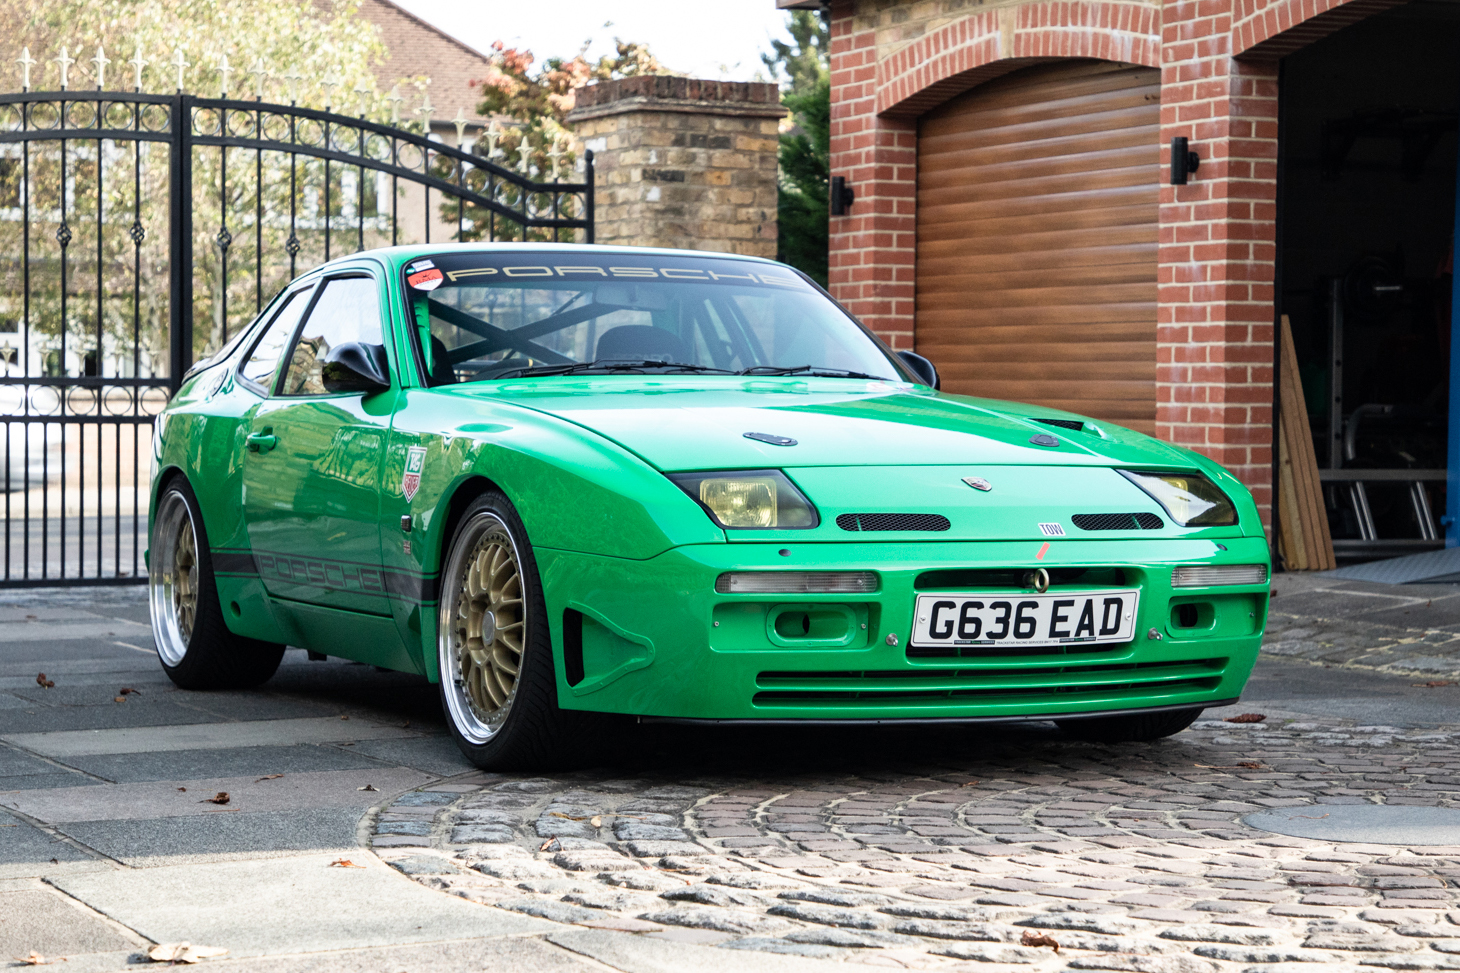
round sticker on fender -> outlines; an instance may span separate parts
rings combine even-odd
[[[444,276],[441,270],[434,268],[430,268],[410,274],[407,278],[407,283],[414,289],[425,291],[431,291],[442,285],[444,281]]]

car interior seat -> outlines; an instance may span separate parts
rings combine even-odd
[[[679,337],[664,329],[643,325],[620,325],[605,332],[599,337],[595,359],[620,359],[628,361],[661,361],[692,364],[689,351]]]

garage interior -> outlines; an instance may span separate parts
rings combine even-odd
[[[1413,0],[1304,47],[1283,60],[1280,79],[1277,310],[1289,319],[1336,558],[1343,564],[1442,548],[1448,425],[1450,314],[1457,157],[1456,118],[1460,100],[1460,3]]]

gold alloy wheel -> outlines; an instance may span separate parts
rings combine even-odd
[[[182,665],[198,621],[201,557],[194,521],[187,501],[177,488],[166,490],[159,503],[151,544],[153,563],[149,576],[149,604],[155,645],[163,664],[172,667]]]
[[[177,531],[172,564],[172,598],[177,627],[183,640],[190,641],[196,616],[197,602],[197,556],[194,533],[190,524]]]
[[[468,738],[480,743],[494,735],[506,718],[514,697],[522,661],[526,627],[522,580],[515,546],[505,524],[491,514],[476,520],[471,526],[478,532],[470,549],[453,572],[457,588],[450,634],[450,669],[456,692],[451,693],[467,712],[459,712],[458,727]]]

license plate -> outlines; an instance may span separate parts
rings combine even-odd
[[[913,646],[1019,645],[1038,646],[1072,643],[1114,643],[1132,640],[1138,605],[1137,589],[1040,594],[966,593],[923,594],[917,597],[912,641]]]

